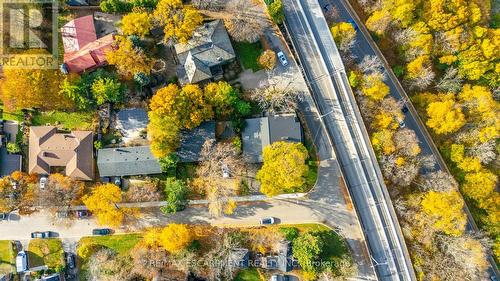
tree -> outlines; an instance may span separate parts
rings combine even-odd
[[[380,77],[380,75],[373,74],[369,74],[371,75],[366,76],[362,85],[361,90],[362,94],[375,101],[377,101],[382,100],[385,96],[389,94],[389,87],[382,81],[382,77]]]
[[[167,251],[172,254],[180,253],[183,250],[187,248],[189,244],[193,241],[194,237],[191,233],[191,231],[187,226],[183,224],[178,224],[172,223],[167,226],[161,230],[160,238],[159,244]]]
[[[292,74],[288,74],[274,75],[273,71],[269,71],[267,80],[260,83],[259,87],[250,93],[250,97],[253,101],[257,102],[262,109],[272,112],[289,112],[293,111],[297,108],[297,104],[302,98],[303,92],[297,88],[297,86],[294,82],[299,78]]]
[[[85,205],[90,211],[96,215],[98,223],[102,225],[109,225],[115,227],[120,226],[124,218],[124,210],[119,208],[116,204],[122,201],[122,194],[120,189],[118,186],[108,183],[110,184],[104,184],[94,187],[91,193],[84,196],[82,200]]]
[[[174,178],[170,177],[164,183],[164,192],[166,196],[167,205],[161,208],[162,211],[168,213],[175,213],[184,209],[187,203],[186,197],[187,195],[187,188],[185,184],[182,180],[178,180]]]
[[[356,31],[351,23],[345,22],[341,22],[334,24],[330,29],[330,30],[335,41],[339,48],[339,50],[346,52],[350,49],[352,48],[355,43]]]
[[[463,209],[464,203],[457,191],[443,192],[428,191],[423,197],[421,204],[422,211],[427,215],[433,219],[433,226],[436,230],[452,236],[459,236],[465,231],[466,217]]]
[[[421,181],[419,187],[425,191],[449,192],[449,191],[456,190],[457,184],[453,177],[449,174],[442,171],[437,171],[435,172],[427,173],[421,177]]]
[[[38,191],[38,201],[41,206],[49,208],[55,211],[58,209],[66,208],[73,206],[78,205],[83,194],[84,188],[83,183],[75,180],[71,178],[58,173],[50,174],[45,188]]]
[[[263,150],[263,165],[256,175],[256,179],[261,182],[261,192],[270,197],[285,192],[295,192],[301,189],[305,183],[305,177],[309,169],[306,163],[308,156],[307,149],[300,143],[295,143],[280,141],[267,146]]]
[[[437,134],[447,134],[455,132],[462,127],[465,123],[465,117],[460,107],[456,103],[452,96],[448,95],[442,96],[441,101],[431,102],[427,107],[427,111],[428,119],[426,123]]]
[[[197,170],[197,174],[200,179],[200,182],[207,195],[209,203],[209,213],[217,217],[221,216],[223,213],[230,214],[233,212],[236,206],[234,201],[229,198],[237,195],[239,188],[240,176],[243,172],[244,164],[238,150],[230,143],[216,143],[212,140],[207,140],[204,144],[200,156],[200,164]]]
[[[143,202],[160,201],[162,198],[162,194],[158,190],[158,183],[155,181],[143,181],[145,182],[129,184],[127,192],[124,195],[124,201],[129,202]]]
[[[205,254],[204,258],[213,262],[209,262],[209,280],[233,280],[235,272],[239,269],[238,263],[234,259],[234,251],[241,247],[241,242],[237,234],[232,232],[222,230],[218,230],[216,234],[217,239],[214,240],[214,247],[209,252]]]
[[[276,64],[276,56],[275,52],[270,49],[266,49],[258,58],[258,62],[264,69],[271,70],[275,68]]]
[[[179,156],[175,153],[170,153],[170,154],[166,156],[159,159],[158,159],[162,172],[166,173],[169,175],[174,175],[176,171],[177,165],[179,161]]]
[[[428,55],[422,55],[409,62],[406,67],[406,78],[410,86],[420,89],[424,89],[428,87],[432,82],[435,76],[435,74],[432,69],[430,60]]]
[[[133,42],[127,38],[123,37],[117,36],[117,45],[115,49],[106,53],[106,58],[109,64],[113,65],[117,68],[117,72],[121,75],[127,79],[132,79],[134,75],[138,73],[142,73],[149,74],[151,70],[152,66],[152,62],[145,54],[143,50],[139,48],[134,46]]]
[[[293,246],[294,256],[298,261],[304,271],[308,272],[317,273],[319,269],[314,265],[320,257],[320,255],[324,246],[324,243],[320,237],[315,233],[308,232],[303,234],[297,238],[293,242]]]
[[[233,88],[230,84],[224,81],[217,82],[212,82],[206,85],[204,89],[204,96],[208,102],[208,103],[212,105],[215,112],[216,116],[230,116],[233,112],[237,103],[241,101],[237,90]]]
[[[143,37],[147,36],[152,28],[153,27],[151,22],[150,15],[146,12],[133,12],[123,16],[121,23],[122,25],[121,27],[123,34],[127,36],[130,35],[135,35]]]
[[[151,146],[151,152],[155,158],[160,159],[166,157],[175,151],[175,150],[179,145],[179,128],[171,117],[167,116],[161,116],[155,113],[150,111],[148,114],[149,118],[149,122],[147,126],[148,136]]]
[[[6,146],[7,152],[11,154],[17,154],[21,152],[21,149],[18,143],[14,143],[8,142]]]
[[[256,2],[244,0],[233,0],[228,2],[226,8],[226,12],[232,16],[226,19],[225,20],[225,25],[229,33],[234,40],[240,42],[244,41],[252,43],[258,41],[261,35],[264,34],[264,30],[269,26],[267,17],[261,16],[255,12],[260,7],[256,7]]]
[[[462,77],[458,74],[458,72],[457,68],[453,67],[449,67],[443,76],[436,85],[436,88],[441,91],[447,92],[451,92],[455,93],[459,92],[462,86],[462,81],[463,81]]]
[[[169,260],[167,254],[165,250],[159,247],[149,247],[141,241],[133,248],[130,252],[133,262],[133,266],[132,271],[137,274],[148,279],[148,280],[152,280],[159,276]]]
[[[366,20],[366,27],[371,31],[378,35],[383,35],[385,32],[390,23],[391,19],[391,17],[389,13],[385,10],[378,10],[374,12],[373,12],[371,16]]]
[[[199,86],[192,84],[188,84],[181,89],[175,84],[169,84],[169,85],[157,91],[151,100],[150,105],[151,112],[162,117],[168,117],[180,128],[192,129],[200,125],[202,121],[211,119],[213,116],[213,111],[211,106],[208,102]]]
[[[358,64],[358,68],[365,74],[372,74],[383,75],[383,69],[384,69],[383,65],[381,61],[378,57],[374,55],[370,56],[371,55],[368,55],[364,56],[362,61]]]
[[[404,128],[399,130],[395,133],[393,138],[396,149],[399,154],[408,157],[414,157],[419,154],[421,150],[419,145],[419,141],[414,131],[408,128]]]
[[[38,107],[44,110],[65,109],[72,109],[73,103],[67,98],[58,92],[59,87],[62,76],[58,70],[46,69],[37,69],[15,68],[3,67],[3,78],[0,82],[0,97],[5,107],[5,110],[16,110],[26,108]]]
[[[279,24],[281,24],[282,23],[284,19],[284,15],[283,8],[282,0],[275,0],[270,4],[268,6],[268,12],[270,16],[274,23]]]
[[[224,8],[225,1],[223,0],[192,0],[191,4],[196,8],[201,10],[218,11]]]
[[[100,280],[104,281],[123,280],[127,280],[131,269],[131,265],[130,258],[126,256],[117,255],[114,251],[108,248],[104,248],[99,250],[90,257],[87,263],[88,270],[87,275],[88,280]]]
[[[122,84],[115,79],[108,77],[100,77],[95,79],[91,86],[91,90],[94,97],[96,101],[97,105],[101,105],[107,102],[115,103],[121,101],[122,99],[124,88]]]
[[[129,12],[131,11],[133,6],[131,2],[120,0],[106,0],[100,2],[100,7],[104,13],[124,13]]]
[[[201,14],[195,9],[189,6],[184,6],[181,0],[160,0],[157,5],[153,15],[160,25],[164,26],[164,42],[169,44],[178,43],[186,43],[191,37],[196,28],[202,24],[203,18]]]
[[[18,209],[20,214],[25,214],[30,213],[34,203],[34,190],[38,181],[37,175],[29,175],[16,170],[9,176],[0,178],[0,212],[5,213],[9,213]]]
[[[467,173],[465,176],[465,182],[462,187],[462,191],[463,191],[465,195],[476,200],[480,202],[486,199],[491,193],[495,191],[497,184],[497,176],[486,169],[478,172],[472,173]]]

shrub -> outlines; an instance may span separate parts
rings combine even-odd
[[[299,235],[299,231],[297,228],[293,227],[280,227],[280,232],[284,235],[286,240],[290,241],[294,241]]]

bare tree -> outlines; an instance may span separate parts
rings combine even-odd
[[[441,91],[447,92],[451,92],[456,93],[460,91],[463,80],[463,79],[458,73],[458,69],[454,67],[449,67],[446,71],[442,78],[440,80],[436,85],[436,88]]]
[[[94,281],[106,281],[129,280],[129,273],[131,269],[131,263],[128,257],[119,256],[109,248],[104,248],[99,250],[90,257],[88,263],[87,280]]]
[[[240,157],[239,152],[231,143],[217,143],[213,140],[207,140],[204,144],[200,154],[201,160],[197,172],[198,177],[202,180],[204,188],[206,192],[209,203],[209,210],[212,215],[221,216],[223,212],[231,213],[235,203],[230,200],[230,197],[236,196],[239,188],[240,177],[244,169],[244,165],[242,157]]]
[[[157,247],[149,247],[140,242],[134,248],[131,252],[131,256],[133,260],[133,272],[146,278],[151,279],[155,279],[155,277],[159,276],[162,269],[168,264],[168,260],[167,253],[163,248]]]
[[[40,206],[48,208],[52,210],[54,214],[58,210],[64,210],[73,205],[77,205],[79,202],[79,200],[83,194],[84,186],[82,182],[74,181],[76,180],[58,173],[49,175],[47,183],[44,189],[37,189],[38,195],[38,201]]]
[[[396,149],[398,153],[408,157],[413,157],[419,154],[421,150],[419,145],[419,141],[414,131],[408,128],[404,128],[399,130],[394,134],[393,139]]]
[[[375,55],[369,56],[371,55],[366,55],[361,62],[358,66],[361,71],[366,74],[379,73],[383,73],[383,65],[380,59]]]
[[[495,140],[491,140],[487,142],[481,143],[468,147],[467,152],[468,155],[479,158],[482,164],[489,164],[489,163],[497,158]]]
[[[442,171],[434,171],[436,172],[427,173],[421,177],[419,187],[424,191],[434,191],[445,192],[455,190],[457,186],[457,184],[453,177],[449,174]]]
[[[157,183],[153,182],[146,182],[142,183],[138,183],[130,184],[128,190],[125,194],[125,202],[137,202],[158,201],[161,199],[161,195],[159,191],[158,192],[158,187]]]
[[[269,20],[260,12],[260,8],[254,1],[244,0],[231,0],[226,7],[226,12],[232,16],[225,19],[225,24],[228,31],[232,38],[237,41],[246,41],[252,43],[258,41],[260,37],[264,32],[265,28],[269,25]]]
[[[263,110],[267,110],[273,113],[286,112],[292,112],[297,108],[297,104],[303,97],[303,93],[299,90],[297,88],[295,84],[295,76],[290,73],[286,73],[276,76],[274,71],[267,72],[268,78],[259,85],[259,87],[250,93],[250,98],[259,104],[259,105]]]
[[[236,250],[241,246],[241,242],[239,238],[233,233],[229,232],[219,229],[217,235],[218,239],[214,240],[214,245],[213,249],[208,252],[205,256],[205,260],[210,261],[209,266],[209,280],[231,280],[234,278],[234,274],[238,268],[237,257],[235,260],[234,251]]]
[[[381,157],[381,168],[385,178],[390,181],[394,184],[402,187],[409,186],[414,179],[415,179],[419,172],[420,164],[416,159],[408,159],[402,164],[397,164],[397,156],[393,155],[385,156],[385,155]]]
[[[435,77],[435,74],[431,66],[424,66],[418,76],[412,79],[407,79],[407,83],[411,88],[424,89],[431,85]]]

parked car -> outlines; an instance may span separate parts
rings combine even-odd
[[[7,220],[8,218],[8,213],[0,213],[0,220]]]
[[[121,177],[113,177],[113,182],[116,186],[121,187],[122,183]]]
[[[222,174],[223,178],[229,178],[230,176],[229,169],[227,165],[225,164],[223,164],[222,167]]]
[[[280,62],[283,66],[287,66],[288,64],[287,58],[286,58],[285,54],[281,51],[280,50],[277,54],[278,58]]]
[[[27,260],[27,256],[25,251],[21,251],[17,254],[16,259],[16,270],[19,274],[19,272],[23,272],[28,270]]]
[[[275,223],[275,219],[273,217],[269,217],[267,218],[263,218],[260,220],[260,224],[263,225],[271,225]]]
[[[69,216],[69,212],[64,210],[60,210],[56,212],[56,217],[59,218],[68,218]]]
[[[93,235],[106,235],[111,234],[111,229],[107,228],[102,228],[98,229],[93,229],[92,232]]]
[[[35,231],[37,232],[32,232],[31,234],[31,238],[49,238],[53,236],[51,231],[45,231],[41,232],[39,231]]]
[[[401,109],[403,113],[407,113],[409,110],[407,106],[405,105],[403,105],[403,107]]]
[[[103,183],[110,183],[110,178],[108,177],[102,177],[101,180]]]
[[[406,125],[405,124],[404,120],[401,120],[399,123],[399,127],[401,128],[405,128]]]
[[[42,176],[39,181],[39,183],[40,189],[44,189],[46,185],[48,180],[47,176]]]
[[[75,255],[72,253],[65,253],[66,255],[66,263],[69,268],[72,269],[74,268],[76,263],[75,260]]]
[[[87,210],[77,210],[76,213],[76,217],[79,218],[87,218],[91,216],[91,212]]]

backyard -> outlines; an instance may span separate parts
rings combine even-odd
[[[14,271],[15,261],[15,257],[14,244],[9,240],[0,240],[0,274],[6,274]]]
[[[60,239],[50,238],[52,239],[32,239],[28,246],[28,263],[30,267],[35,267],[40,266],[47,265],[48,268],[55,269],[62,267],[64,264],[63,252],[62,243]]]
[[[263,280],[260,276],[258,270],[255,268],[248,268],[250,269],[245,269],[240,271],[235,278],[234,281],[263,281]]]
[[[70,130],[87,130],[92,129],[93,115],[88,112],[72,112],[52,111],[48,111],[35,114],[32,121],[34,126],[44,126],[48,124],[53,125],[61,125],[62,128]]]
[[[233,46],[237,55],[241,62],[242,66],[246,69],[251,69],[255,72],[261,69],[261,67],[258,63],[257,60],[260,55],[263,51],[262,47],[259,41],[255,43],[241,42],[233,42]]]

